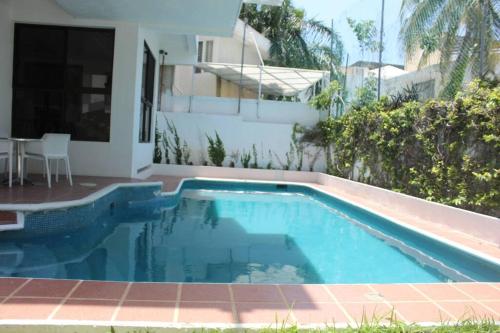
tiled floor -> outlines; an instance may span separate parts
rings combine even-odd
[[[41,203],[53,201],[66,201],[80,199],[100,190],[107,186],[116,183],[131,183],[149,181],[157,181],[151,179],[145,180],[125,178],[109,177],[73,176],[73,181],[74,185],[70,186],[65,177],[61,176],[58,182],[52,181],[52,188],[48,189],[46,181],[39,175],[30,175],[30,179],[33,180],[33,184],[27,184],[23,186],[15,185],[11,188],[4,185],[0,185],[0,204],[13,203],[17,204],[26,203]],[[178,178],[172,176],[172,179],[178,183]],[[172,181],[168,181],[169,186]]]
[[[21,320],[25,323],[43,320],[48,324],[75,322],[82,321],[105,325],[170,325],[186,323],[204,325],[219,324],[227,326],[238,324],[263,326],[284,322],[303,326],[333,324],[340,326],[356,325],[365,320],[389,321],[391,317],[410,323],[419,322],[431,323],[452,322],[465,318],[489,318],[500,322],[500,283],[412,284],[386,285],[264,285],[208,284],[136,283],[32,279],[2,278],[0,282],[0,324]]]
[[[184,323],[195,323],[205,326],[216,324],[224,328],[233,325],[266,326],[278,322],[303,325],[355,325],[365,318],[370,319],[374,316],[383,321],[393,316],[405,322],[436,323],[452,321],[473,317],[485,317],[500,321],[500,284],[483,283],[428,284],[359,285],[261,285],[140,283],[0,278],[0,323],[29,323],[41,320],[45,323],[86,323],[109,325],[116,324],[144,326],[180,325]],[[113,183],[141,182],[124,178],[84,177],[76,176],[71,188],[63,178],[49,190],[40,178],[35,177],[35,185],[14,188],[0,187],[0,203],[36,203],[80,199]],[[404,223],[500,259],[500,249],[495,245],[442,226],[415,220],[398,212],[389,211],[362,198],[343,197],[359,203]],[[164,181],[164,191],[174,191],[182,178],[177,177],[153,176],[145,181]],[[339,196],[344,195],[321,185],[309,184]],[[0,215],[0,222],[9,219],[9,214]]]

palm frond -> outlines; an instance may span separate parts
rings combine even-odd
[[[456,59],[451,66],[451,68],[444,78],[446,83],[441,93],[441,97],[449,99],[453,98],[458,90],[461,88],[472,53],[474,46],[474,41],[472,37],[472,34],[469,30],[464,37]]]
[[[407,55],[414,55],[419,48],[424,49],[418,66],[424,65],[430,55],[436,51],[440,52],[440,69],[444,82],[444,88],[440,95],[448,97],[453,97],[454,93],[462,84],[468,73],[475,77],[482,77],[485,70],[483,66],[488,64],[480,54],[489,55],[494,43],[500,38],[500,22],[499,18],[500,0],[495,0],[403,0],[400,14],[402,25],[400,33],[400,38]],[[421,45],[427,45],[425,39],[429,36],[437,38],[437,45],[425,50]],[[487,10],[483,10],[484,1],[486,1]]]
[[[428,0],[424,1],[406,0],[402,3],[401,13],[402,25],[400,32],[400,36],[407,54],[413,54],[419,45],[419,38],[422,32],[427,31],[429,26],[429,23],[433,21],[435,17],[442,7],[446,2],[446,0]]]

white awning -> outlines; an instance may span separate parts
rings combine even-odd
[[[283,0],[243,0],[244,3],[249,3],[261,5],[282,6]]]
[[[328,82],[330,72],[326,71],[280,67],[264,66],[245,64],[243,67],[243,76],[241,82],[241,87],[259,92],[259,82],[261,82],[261,91],[265,94],[281,96],[295,96],[320,81]],[[211,63],[198,63],[195,66],[205,71],[215,74],[223,79],[234,83],[240,86],[241,64]]]
[[[233,33],[234,26],[239,14],[242,1],[228,0],[207,1],[203,0],[55,0],[66,12],[77,18],[107,20],[139,23],[145,27],[171,34],[205,35],[224,36],[230,37]]]

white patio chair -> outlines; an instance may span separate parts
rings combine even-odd
[[[14,145],[12,141],[3,139],[0,139],[0,160],[5,160],[5,166],[4,173],[6,169],[7,171],[8,169],[8,177],[9,187],[12,187],[12,173],[13,159],[13,155]]]
[[[64,160],[66,169],[66,175],[71,186],[73,186],[68,153],[70,138],[70,134],[45,133],[40,141],[35,141],[26,143],[23,153],[23,165],[26,171],[27,169],[25,159],[33,159],[42,160],[44,163],[44,172],[47,176],[48,187],[51,188],[51,176],[50,161],[56,161],[56,172],[55,177],[57,183],[58,181],[58,165],[60,160]]]

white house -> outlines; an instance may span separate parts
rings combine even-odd
[[[197,61],[197,35],[223,37],[232,37],[243,0],[220,0],[216,1],[182,0],[155,1],[149,0],[0,0],[0,136],[38,138],[47,132],[71,132],[70,158],[74,174],[131,177],[143,177],[150,173],[154,146],[153,123],[155,117],[159,77],[160,50],[167,51],[169,63],[194,65]]]
[[[444,86],[443,76],[440,67],[441,53],[437,51],[429,55],[426,62],[421,62],[423,50],[416,50],[414,54],[406,55],[404,65],[396,65],[384,64],[381,70],[381,95],[393,95],[405,88],[410,86],[415,85],[419,93],[419,98],[422,100],[438,97]],[[367,78],[378,78],[378,62],[358,61],[347,68],[347,76],[346,89],[351,102],[355,97],[356,90],[362,86]],[[489,61],[494,64],[493,73],[488,73],[486,76],[500,78],[500,43],[496,42],[489,56]],[[469,82],[474,78],[469,67],[465,74],[464,82]],[[454,61],[458,53],[458,49],[453,52],[451,59]]]
[[[260,65],[260,56],[264,60],[269,59],[269,51],[271,44],[269,40],[250,26],[245,24],[242,20],[238,19],[235,26],[232,36],[228,37],[212,36],[198,36],[197,49],[197,63],[218,63],[241,64],[242,58],[242,53],[244,52],[243,60],[245,64]],[[168,93],[179,96],[185,95],[228,97],[238,97],[239,89],[238,85],[229,81],[223,79],[213,73],[205,71],[194,66],[178,65],[167,65],[175,68],[167,68],[164,78],[167,83],[165,87]],[[257,95],[256,92],[246,89],[242,91],[243,97],[256,99]],[[245,45],[243,49],[243,40],[245,40]]]

